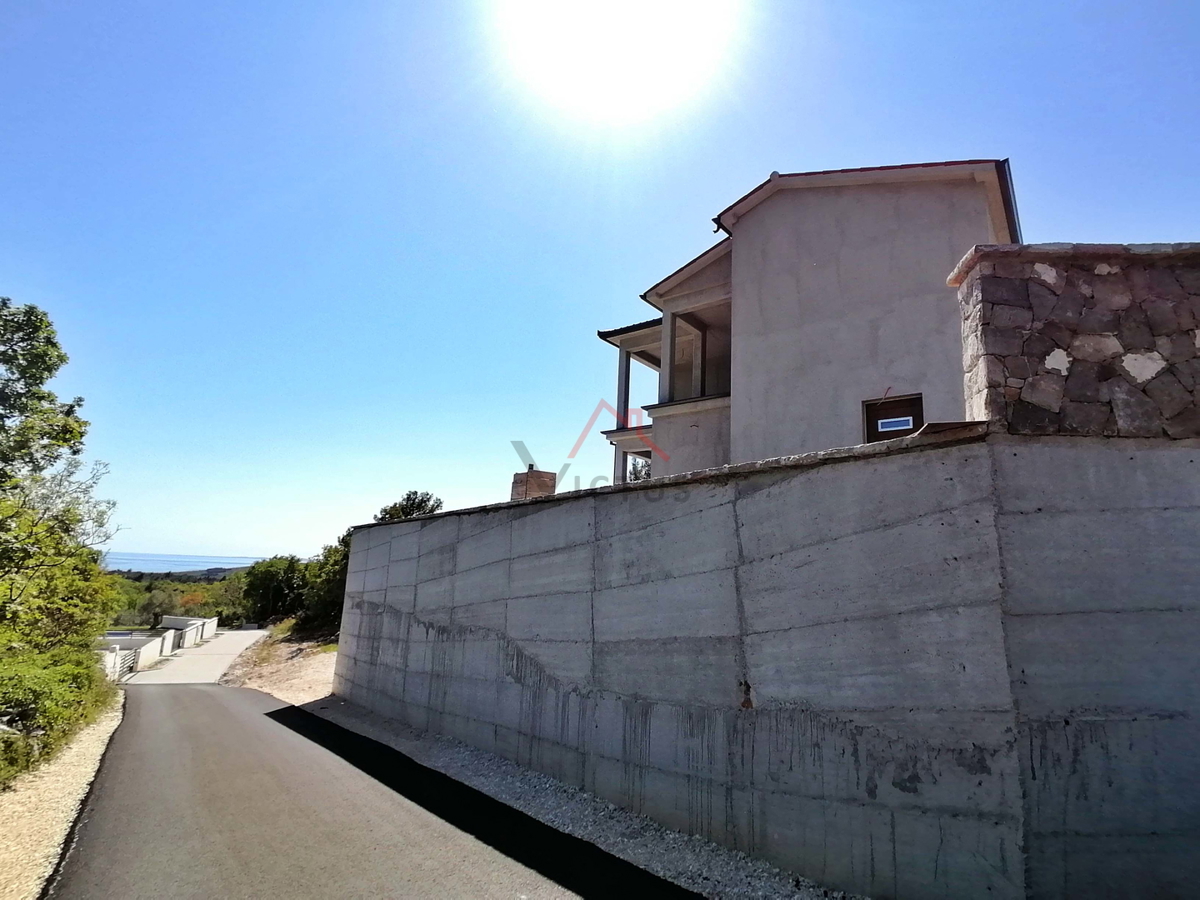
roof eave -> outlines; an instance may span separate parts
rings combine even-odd
[[[1005,207],[1004,214],[1010,231],[1015,229],[1019,232],[1007,159],[971,159],[936,162],[782,174],[775,172],[767,179],[718,214],[713,220],[719,228],[729,234],[739,218],[764,201],[778,190],[825,186],[836,186],[840,181],[847,185],[914,180],[941,180],[941,174],[947,170],[967,169],[979,174],[991,170],[998,180]]]
[[[731,250],[731,238],[726,237],[691,260],[652,286],[640,295],[641,299],[660,310],[662,306],[655,299],[682,281],[719,259]]]
[[[597,337],[615,347],[620,347],[620,338],[651,331],[657,328],[661,328],[663,318],[659,317],[650,320],[614,329],[604,330],[597,330]]]

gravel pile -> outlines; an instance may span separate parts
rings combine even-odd
[[[588,841],[618,857],[704,896],[718,898],[839,898],[843,900],[865,900],[843,892],[827,889],[733,850],[726,849],[704,839],[670,830],[640,815],[616,807],[595,796],[497,756],[443,736],[413,730],[332,696],[303,707],[341,726],[391,746],[424,765],[452,777],[555,828]]]
[[[7,789],[0,791],[0,900],[29,900],[38,896],[43,883],[57,863],[63,843],[99,766],[102,755],[123,716],[123,694],[113,707],[80,732],[53,757],[32,771],[16,778]]]

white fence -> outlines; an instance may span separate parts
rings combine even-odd
[[[176,650],[190,648],[215,636],[218,622],[217,618],[197,618],[178,616],[163,616],[160,628],[150,631],[128,631],[112,630],[96,641],[103,668],[112,680],[120,680],[133,672],[149,668],[162,658],[171,656]]]

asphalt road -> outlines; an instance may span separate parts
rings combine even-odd
[[[562,834],[384,746],[256,691],[208,684],[130,686],[124,720],[112,740],[65,855],[44,896],[54,898],[374,898],[551,898],[581,896],[692,896],[580,840]]]

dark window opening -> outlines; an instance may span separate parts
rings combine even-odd
[[[924,425],[922,394],[911,395],[864,402],[865,443],[871,443],[903,437],[915,433]]]

